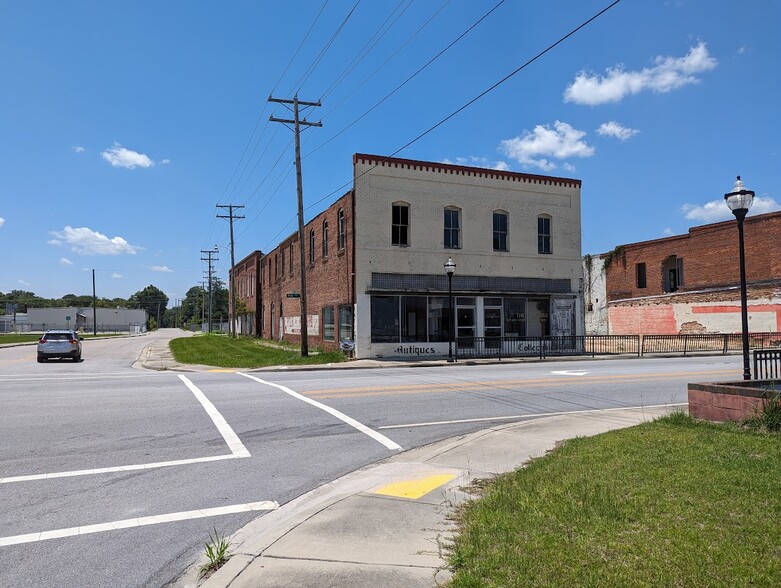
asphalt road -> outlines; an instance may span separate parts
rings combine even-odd
[[[84,361],[35,363],[35,347],[0,348],[0,536],[0,586],[69,587],[162,586],[176,578],[196,557],[212,529],[229,535],[277,504],[283,504],[318,486],[397,452],[504,422],[558,412],[685,403],[687,382],[741,379],[741,361],[739,356],[690,358],[557,361],[488,365],[297,372],[256,372],[246,375],[221,371],[182,374],[134,369],[132,365],[150,339],[165,333],[140,337],[84,342]]]

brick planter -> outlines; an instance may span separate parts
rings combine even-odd
[[[706,384],[692,383],[688,384],[688,398],[689,414],[696,418],[712,421],[739,421],[752,417],[763,408],[765,400],[768,396],[770,391],[779,391],[778,383],[770,380],[750,380],[744,381]]]

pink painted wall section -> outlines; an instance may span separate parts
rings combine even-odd
[[[775,332],[781,332],[781,304],[749,304],[748,308],[749,316],[755,315],[761,313],[768,313],[774,315],[775,319]],[[739,314],[741,309],[739,305],[697,306],[693,305],[690,311],[694,314],[710,314],[733,313]]]
[[[612,306],[608,308],[608,317],[610,334],[620,335],[625,334],[678,334],[679,330],[675,317],[672,305],[656,305],[654,306]]]
[[[740,421],[752,417],[763,408],[765,401],[761,396],[761,390],[744,391],[745,395],[736,392],[733,386],[716,384],[689,384],[688,391],[688,402],[689,414],[695,418],[719,422],[724,421]]]

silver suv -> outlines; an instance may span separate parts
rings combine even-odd
[[[81,338],[74,330],[48,330],[40,339],[37,346],[37,361],[41,363],[51,358],[71,358],[75,363],[81,360],[82,347]]]

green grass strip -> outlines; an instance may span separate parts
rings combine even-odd
[[[544,457],[488,483],[483,497],[466,505],[459,513],[460,532],[450,556],[455,571],[451,588],[531,586],[646,587],[671,586],[712,587],[781,586],[781,436],[744,431],[737,427],[697,422],[680,413],[658,421],[589,438],[574,438]]]
[[[256,339],[241,337],[235,338],[219,335],[198,336],[174,339],[170,343],[170,347],[176,361],[185,364],[197,364],[228,368],[254,368],[283,365],[302,365],[335,363],[345,361],[347,357],[340,351],[335,351],[311,353],[308,357],[301,357],[299,347],[286,346],[283,348],[271,347]]]

